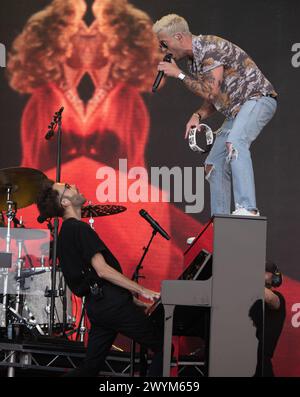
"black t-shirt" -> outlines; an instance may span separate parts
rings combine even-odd
[[[280,301],[280,306],[278,310],[270,308],[266,303],[265,306],[265,311],[264,332],[264,355],[268,357],[272,358],[279,338],[281,334],[283,327],[286,315],[286,307],[285,300],[281,293],[273,289],[273,293],[277,295]]]
[[[251,308],[249,314],[249,315],[257,329],[256,335],[259,342],[258,345],[258,358],[255,376],[262,376],[262,370],[264,367],[263,376],[274,376],[271,360],[275,351],[278,341],[282,331],[286,315],[286,306],[284,298],[280,292],[272,290],[278,297],[280,301],[280,307],[277,309],[270,308],[267,303],[265,303],[264,316],[264,339],[263,336],[263,329],[262,327],[263,323],[262,318],[263,311],[262,300],[257,300]]]
[[[73,293],[78,296],[84,296],[89,294],[90,290],[90,286],[97,282],[100,286],[103,282],[91,265],[91,260],[96,253],[101,253],[109,266],[122,273],[120,264],[94,230],[87,224],[74,218],[67,218],[62,225],[58,240],[58,256],[61,268],[67,284]]]

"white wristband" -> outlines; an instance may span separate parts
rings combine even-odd
[[[184,79],[186,76],[184,73],[180,72],[178,76],[178,79],[183,80],[184,80]]]

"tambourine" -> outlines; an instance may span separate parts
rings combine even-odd
[[[197,126],[192,126],[189,132],[189,147],[194,151],[202,153],[206,153],[210,151],[212,147],[214,138],[212,129],[207,125],[205,124],[199,124],[197,128]],[[197,145],[197,133],[199,133],[200,137],[198,140],[201,144],[201,146]],[[205,134],[205,145],[202,144],[203,138]],[[201,136],[202,137],[202,141],[201,140]]]

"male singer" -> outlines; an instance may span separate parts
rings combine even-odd
[[[134,292],[151,301],[159,297],[159,293],[149,290],[125,277],[117,260],[96,233],[89,225],[81,221],[81,209],[86,200],[84,196],[79,192],[76,186],[65,183],[55,183],[47,179],[39,194],[37,204],[41,216],[46,219],[50,217],[62,217],[63,221],[58,240],[58,255],[63,274],[68,286],[74,294],[80,297],[86,296],[86,311],[91,324],[88,343],[86,359],[81,367],[69,373],[68,376],[97,376],[98,372],[116,337],[119,332],[141,344],[151,349],[155,352],[149,372],[150,376],[162,376],[162,334],[155,329],[143,310],[147,305],[133,297]]]
[[[164,16],[154,24],[153,29],[158,38],[161,50],[165,53],[170,53],[174,56],[171,62],[160,62],[157,69],[164,72],[166,76],[179,79],[190,91],[203,98],[202,106],[193,113],[186,126],[185,138],[187,138],[190,127],[194,125],[199,125],[201,121],[210,116],[216,111],[221,113],[227,118],[216,136],[214,145],[205,162],[206,179],[210,182],[211,200],[211,214],[231,214],[231,182],[233,189],[235,210],[232,214],[239,215],[258,216],[259,212],[256,203],[254,178],[250,149],[251,144],[274,115],[277,105],[277,95],[273,87],[250,57],[240,48],[234,44],[222,38],[212,35],[202,35],[196,36],[191,33],[187,21],[183,18],[174,14]],[[186,58],[191,76],[179,69],[175,61]]]

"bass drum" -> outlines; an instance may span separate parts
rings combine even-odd
[[[50,320],[50,310],[51,298],[45,296],[48,290],[51,290],[51,267],[43,267],[39,268],[35,268],[35,273],[26,279],[25,287],[22,292],[23,296],[23,303],[22,316],[31,324],[37,324],[46,334],[48,329]],[[63,323],[63,296],[55,297],[54,325],[54,330],[58,331],[62,329]],[[73,329],[75,320],[72,315],[72,309],[71,292],[67,286],[66,289],[66,329]],[[64,279],[61,270],[56,270],[56,289],[62,292],[65,286]]]

